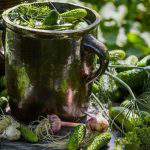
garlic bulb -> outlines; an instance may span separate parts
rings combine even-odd
[[[12,126],[7,127],[4,133],[3,134],[5,138],[11,141],[15,141],[20,139],[21,135],[20,131],[15,128],[17,127],[10,125]]]

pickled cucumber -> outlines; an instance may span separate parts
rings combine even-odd
[[[138,115],[133,112],[130,110],[124,107],[112,107],[111,109],[110,107],[109,114],[112,120],[113,118],[115,122],[123,127],[126,131],[130,131],[135,127],[141,125],[141,121]]]
[[[134,55],[131,55],[124,60],[119,60],[113,63],[116,65],[119,65],[124,67],[116,68],[117,72],[127,71],[128,70],[132,70],[133,68],[131,67],[136,67],[136,66],[138,62],[138,58]]]
[[[125,51],[121,50],[113,50],[109,52],[110,60],[114,61],[115,60],[124,60],[126,56],[126,55]]]
[[[140,113],[142,118],[143,124],[149,126],[150,126],[150,113],[149,113],[145,111],[141,111]]]
[[[98,95],[98,96],[100,100],[100,101],[105,103],[111,100],[112,101],[118,101],[120,99],[121,95],[120,91],[116,83],[115,82],[110,76],[106,75],[102,75],[99,80],[99,84],[97,85],[94,84],[93,87],[93,92]]]
[[[133,70],[124,71],[117,74],[117,78],[118,77],[131,87],[131,89],[134,89],[141,90],[144,84],[144,83],[148,78],[148,73],[142,69],[131,69]],[[123,88],[122,85],[118,84],[119,87]]]
[[[129,55],[131,56],[127,57],[125,61],[127,65],[136,66],[138,62],[138,58],[134,55]]]
[[[75,128],[73,134],[71,135],[69,141],[68,146],[68,150],[75,150],[79,149],[79,147],[83,140],[85,136],[86,132],[86,126],[84,125],[80,125],[76,127]]]
[[[109,142],[111,138],[111,133],[107,132],[102,134],[101,134],[95,137],[92,143],[88,146],[87,150],[98,150],[103,147],[107,145]]]
[[[58,12],[54,10],[52,10],[47,16],[44,21],[43,24],[46,25],[51,26],[52,25],[56,25],[58,20],[59,16]]]
[[[76,24],[78,25],[75,25],[74,29],[83,29],[87,27],[88,26],[87,22],[83,21],[78,23]]]

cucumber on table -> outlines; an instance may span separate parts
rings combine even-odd
[[[114,65],[119,65],[124,67],[116,68],[117,72],[120,72],[129,70],[134,69],[131,67],[136,67],[137,63],[138,63],[138,59],[135,55],[131,55],[124,60],[119,60],[115,62],[114,61]]]
[[[98,150],[105,146],[110,142],[111,138],[111,133],[107,132],[102,134],[101,134],[95,137],[93,141],[87,148],[87,150]]]
[[[73,134],[70,136],[68,145],[67,149],[68,147],[68,150],[78,150],[80,146],[83,141],[86,134],[86,126],[84,125],[80,125],[76,127],[75,128]]]
[[[140,112],[142,120],[144,125],[150,126],[150,113],[149,113],[145,111],[142,111]]]
[[[131,55],[125,59],[127,65],[136,66],[138,62],[138,57],[135,56],[135,55]]]
[[[109,113],[110,117],[113,121],[113,118],[115,122],[123,127],[126,131],[130,131],[135,127],[141,125],[141,121],[138,115],[133,112],[133,111],[128,109],[124,107],[112,107],[111,109],[110,107]]]
[[[120,60],[124,60],[126,56],[126,55],[125,51],[121,50],[111,50],[113,51],[109,51],[109,56],[111,61]]]
[[[120,106],[123,107],[127,107],[129,110],[131,108],[130,104],[131,106],[131,103],[129,99],[126,99],[126,100],[122,102]]]
[[[150,93],[148,92],[144,92],[137,97],[137,102],[136,102],[138,107],[140,111],[144,111],[150,113]],[[122,107],[128,107],[128,109],[132,109],[131,106],[131,101],[132,97],[130,96],[125,99],[127,100],[124,100],[121,104]]]
[[[141,90],[144,84],[144,83],[148,78],[148,73],[142,69],[131,69],[133,70],[124,71],[117,74],[117,78],[118,77],[131,87],[131,89],[134,89]],[[123,86],[119,83],[118,86],[122,88],[123,88]]]
[[[150,112],[150,92],[144,92],[137,98],[139,98],[139,102],[138,105],[140,110],[147,111],[149,114]]]
[[[108,102],[109,100],[114,101],[118,101],[121,96],[121,94],[117,84],[115,83],[114,79],[113,79],[108,75],[102,75],[99,80],[99,92],[98,90],[99,95],[99,99],[103,99],[104,102]]]
[[[38,141],[38,136],[32,131],[27,127],[23,125],[22,126],[21,124],[19,129],[23,138],[28,142],[33,143],[37,143]]]

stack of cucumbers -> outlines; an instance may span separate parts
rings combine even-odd
[[[149,142],[150,132],[150,74],[150,55],[148,55],[143,58],[139,58],[133,55],[127,57],[125,51],[121,50],[114,50],[109,52],[110,56],[110,61],[108,69],[105,74],[100,77],[93,85],[93,93],[98,97],[100,102],[110,104],[108,103],[110,100],[111,104],[109,107],[109,116],[111,124],[112,129],[116,129],[122,133],[123,133],[123,139],[120,140],[123,145],[127,150],[132,149],[136,149],[136,150],[145,148],[149,147]],[[138,139],[137,143],[134,142],[135,139]],[[122,147],[122,145],[119,146]]]
[[[145,83],[149,80],[150,66],[150,55],[147,56],[139,60],[136,56],[132,55],[131,55],[128,57],[126,57],[126,53],[122,50],[114,50],[109,52],[110,56],[110,61],[108,70],[111,73],[115,76],[120,79],[128,85],[133,91],[136,95],[138,95],[142,94],[143,91],[144,93],[144,87]],[[99,97],[100,101],[103,102],[113,101],[114,102],[122,102],[128,95],[129,94],[125,86],[121,84],[120,83],[110,76],[106,74],[104,74],[104,75],[100,77],[98,81],[96,81],[93,85],[93,93]]]
[[[16,24],[17,24],[31,28],[39,29],[44,30],[74,30],[86,28],[88,25],[88,23],[86,21],[87,12],[86,9],[79,8],[66,11],[62,13],[59,12],[55,6],[52,10],[50,7],[46,6],[42,6],[26,5],[21,5],[21,6],[11,12],[10,12],[9,16],[11,21],[12,21]]]
[[[75,150],[82,149],[84,146],[84,149],[89,150],[98,150],[102,148],[107,145],[110,141],[112,136],[112,134],[108,131],[104,133],[98,134],[92,138],[89,144],[85,143],[83,143],[86,137],[86,126],[84,125],[80,125],[76,127],[75,127],[74,131],[71,135],[69,139],[68,146],[67,145],[68,150]]]

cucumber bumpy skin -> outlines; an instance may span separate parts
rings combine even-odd
[[[98,150],[103,147],[107,145],[109,142],[111,138],[111,133],[107,132],[102,134],[101,134],[95,137],[95,138],[92,143],[88,146],[87,150]]]
[[[75,128],[73,134],[71,135],[69,141],[68,146],[68,150],[75,150],[79,149],[79,147],[83,140],[86,134],[86,126],[84,125],[80,125],[76,127]]]
[[[60,15],[62,18],[64,22],[68,22],[71,23],[77,20],[79,20],[85,18],[87,15],[87,11],[84,9],[74,9],[63,13]]]
[[[110,60],[114,61],[115,60],[124,60],[126,56],[126,55],[125,51],[121,50],[113,50],[109,52]]]
[[[137,90],[142,88],[144,83],[148,77],[148,73],[142,69],[133,69],[131,70],[127,70],[129,71],[119,72],[121,73],[117,74],[117,78],[118,77],[131,87],[131,89],[137,89]],[[121,86],[118,82],[118,86],[122,88],[122,84]]]
[[[23,138],[28,142],[33,143],[37,143],[38,142],[38,138],[36,134],[33,132],[27,127],[23,125],[22,126],[21,124],[19,129]]]
[[[149,113],[145,111],[141,111],[140,114],[141,112],[141,116],[143,124],[147,126],[150,126],[150,113]]]
[[[88,26],[87,22],[83,21],[81,22],[79,22],[76,26],[75,24],[74,30],[83,29],[87,27],[88,27]]]
[[[99,80],[99,84],[97,85],[98,84],[93,84],[93,89],[92,89],[94,94],[98,94],[99,98],[100,99],[104,102],[108,102],[110,100],[114,101],[118,101],[120,99],[121,95],[121,94],[117,85],[115,82],[110,76],[106,75],[102,75]]]
[[[137,65],[138,61],[138,57],[137,57],[134,55],[129,55],[131,56],[127,57],[125,61],[127,65],[129,65],[133,66]]]
[[[117,72],[127,71],[128,70],[132,70],[133,68],[131,67],[136,67],[136,66],[138,62],[138,58],[134,55],[131,55],[124,60],[119,60],[115,62],[114,61],[114,65],[119,65],[124,66],[124,68],[120,67],[122,68],[116,68]]]
[[[111,119],[115,119],[114,121],[118,124],[122,126],[123,126],[123,127],[126,131],[130,131],[133,130],[134,127],[141,125],[142,122],[141,121],[138,115],[133,112],[131,111],[133,110],[130,110],[124,107],[111,107],[109,111],[109,114]]]
[[[48,25],[49,26],[53,25],[57,25],[57,23],[59,16],[58,12],[56,10],[52,10],[46,17],[43,23],[43,25]]]
[[[131,104],[129,99],[126,99],[126,100],[122,102],[120,106],[123,107],[128,107],[126,108],[131,109],[131,105],[130,107]]]

